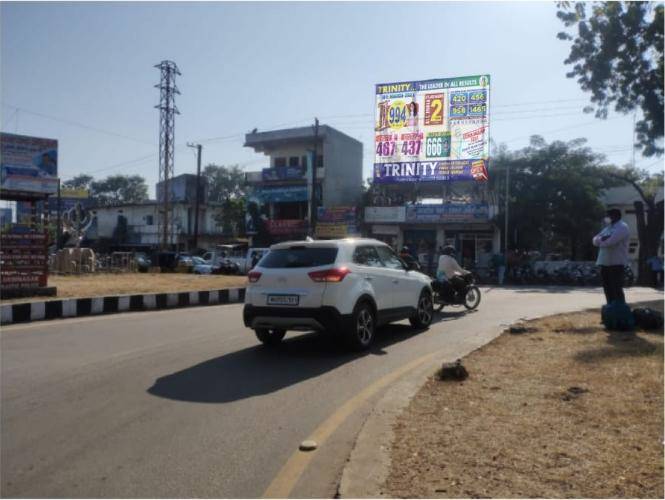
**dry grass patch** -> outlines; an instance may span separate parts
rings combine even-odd
[[[471,376],[465,382],[442,382],[432,376],[396,422],[391,470],[383,493],[393,497],[431,497],[663,498],[663,333],[638,332],[636,336],[606,333],[599,323],[599,311],[552,316],[524,324],[537,330],[521,334],[506,333],[463,360]]]
[[[73,276],[49,276],[48,285],[57,287],[57,298],[91,297],[96,296],[130,294],[178,292],[221,289],[246,286],[246,277],[242,276],[210,275],[203,275],[172,273],[135,273],[101,274]],[[48,296],[1,301],[5,303],[31,301],[49,299]]]

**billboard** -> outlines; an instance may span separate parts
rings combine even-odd
[[[381,183],[470,180],[487,181],[487,164],[489,157],[489,126],[490,80],[489,74],[464,77],[404,82],[376,85],[374,182]]]
[[[73,189],[61,188],[60,206],[61,214],[63,215],[79,206],[83,209],[87,209],[93,206],[93,201],[88,190],[83,188]],[[22,201],[17,201],[17,223],[22,224],[29,225],[32,214],[32,210],[30,202]],[[50,196],[48,199],[48,207],[49,217],[54,221],[58,214],[58,205],[57,196]],[[45,211],[44,203],[41,199],[35,202],[37,214]]]
[[[57,153],[58,145],[57,140],[18,135],[5,133],[0,133],[0,175],[1,183],[0,188],[4,191],[10,191],[28,194],[44,195],[56,193],[58,185],[57,172]]]

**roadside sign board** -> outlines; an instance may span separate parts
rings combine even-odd
[[[43,287],[47,285],[47,234],[43,232],[21,230],[21,228],[16,227],[11,231],[2,233],[0,237],[0,259],[1,263],[0,276],[0,286],[5,287],[16,287],[20,288]]]

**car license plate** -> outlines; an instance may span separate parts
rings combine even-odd
[[[299,295],[268,295],[267,300],[267,305],[274,305],[297,306],[299,303]]]

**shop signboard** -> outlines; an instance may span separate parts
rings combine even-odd
[[[305,231],[306,227],[306,221],[299,219],[283,219],[281,220],[269,220],[265,221],[266,226],[268,233],[275,236],[278,235],[287,235],[301,233]]]
[[[304,179],[306,172],[306,168],[299,166],[286,166],[288,167],[268,168],[262,169],[262,180],[266,181],[297,180]]]
[[[404,206],[394,206],[392,207],[366,207],[364,211],[365,222],[370,223],[390,223],[388,222],[396,223],[405,222],[406,218],[405,214],[406,210]]]
[[[488,222],[489,218],[489,205],[481,203],[450,203],[452,204],[428,205],[415,205],[406,207],[406,221],[413,223],[459,223]]]
[[[376,224],[372,226],[372,234],[379,235],[386,235],[397,236],[399,233],[399,226],[395,225],[384,225]]]
[[[0,271],[0,285],[4,287],[16,287],[20,288],[33,287],[44,287],[47,283],[47,236],[46,232],[26,231],[19,227],[15,226],[9,231],[3,232],[0,238],[0,259],[2,263]]]
[[[490,81],[489,74],[464,77],[404,82],[376,85],[376,105],[374,181],[378,183],[473,180],[486,181],[488,177]]]
[[[316,236],[326,238],[342,238],[359,234],[357,227],[357,211],[356,207],[318,207],[317,213]]]
[[[356,230],[352,233],[350,232],[350,228],[347,224],[327,223],[317,223],[315,232],[316,237],[323,238],[343,238],[356,234]]]
[[[58,144],[57,140],[4,133],[0,133],[0,174],[2,191],[20,193],[24,195],[43,195],[56,193],[58,185],[57,172],[57,156]]]
[[[263,187],[255,189],[252,197],[257,199],[262,203],[287,202],[295,202],[308,201],[308,191],[307,186],[282,186],[280,187]]]

